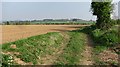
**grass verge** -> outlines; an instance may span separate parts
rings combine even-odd
[[[84,33],[76,32],[69,32],[70,40],[66,47],[65,46],[64,53],[63,54],[58,57],[60,58],[58,58],[56,63],[54,64],[61,65],[75,65],[79,64],[80,59],[82,58],[81,54],[83,51],[85,46],[85,42],[86,36]]]
[[[94,42],[93,46],[94,46],[93,50],[94,54],[94,60],[96,63],[95,64],[99,65],[103,64],[101,65],[107,65],[105,64],[109,65],[113,65],[118,64],[118,58],[119,60],[118,56],[120,51],[120,39],[119,35],[120,37],[119,32],[119,28],[118,30],[119,26],[116,26],[116,25],[111,28],[108,30],[102,30],[98,29],[93,25],[89,27],[86,27],[82,30],[80,31],[86,33],[90,35]]]
[[[15,62],[15,58],[20,58],[20,60],[18,60],[23,62],[21,63],[28,64],[26,63],[30,64],[28,63],[36,64],[38,63],[37,60],[47,55],[51,55],[56,51],[53,49],[56,49],[60,47],[63,40],[63,38],[61,34],[56,32],[52,32],[54,33],[46,33],[48,34],[41,35],[30,37],[26,39],[19,40],[14,42],[8,43],[2,45],[2,51],[3,55],[2,53],[3,57],[2,59],[3,61],[2,60],[3,64],[2,62],[3,65],[14,64],[20,64],[19,62]]]

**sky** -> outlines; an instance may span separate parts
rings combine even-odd
[[[0,0],[3,2],[91,2],[93,0]],[[120,0],[113,0],[113,2],[117,2],[120,1]],[[95,1],[99,1],[101,0],[97,0]]]
[[[91,2],[90,1],[92,0],[68,0],[70,1],[66,0],[2,0],[2,20],[4,21],[8,20],[6,21],[13,20],[36,20],[34,19],[39,20],[48,18],[52,19],[50,18],[57,19],[65,19],[63,18],[67,19],[68,17],[68,19],[73,18],[78,18],[86,20],[96,20],[96,17],[92,15],[91,11],[90,10],[90,6]],[[115,0],[116,2],[119,0]],[[0,12],[1,14],[1,10]],[[81,2],[78,2],[79,1]]]
[[[40,19],[51,18],[56,19],[69,18],[67,19],[72,18],[79,18],[87,20],[94,19],[95,19],[92,15],[92,13],[90,11],[90,2],[5,2],[3,3],[2,4],[2,14],[3,14],[2,16],[3,20],[27,20]]]
[[[118,15],[120,20],[120,2],[119,0],[119,4],[118,7],[119,5],[118,10]]]

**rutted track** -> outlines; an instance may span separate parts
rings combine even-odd
[[[2,43],[5,43],[15,41],[20,39],[25,38],[32,36],[43,34],[50,32],[60,32],[65,31],[74,30],[83,26],[88,26],[86,25],[3,25],[2,28]],[[1,45],[1,41],[0,43]]]

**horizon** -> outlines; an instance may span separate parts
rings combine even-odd
[[[70,21],[70,20],[75,19],[87,21],[92,21],[90,20],[86,20],[79,18],[54,18],[56,19],[50,18],[46,18],[42,19],[38,19],[26,20],[8,20],[11,21],[36,21],[34,20],[38,21],[42,21],[46,19],[52,19],[52,21],[57,20],[62,20],[66,19]],[[7,22],[5,21],[7,20],[3,21],[3,22]],[[91,20],[94,21],[96,20]]]

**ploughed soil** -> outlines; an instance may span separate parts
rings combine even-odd
[[[14,41],[24,38],[26,38],[32,36],[34,36],[47,33],[50,32],[62,32],[71,30],[75,30],[75,29],[85,26],[89,26],[87,25],[4,25],[0,26],[0,34],[1,34],[0,38],[3,38],[1,39],[0,40],[1,41],[0,44],[11,42]]]

